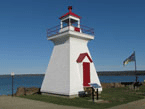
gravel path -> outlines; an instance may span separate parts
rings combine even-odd
[[[83,108],[79,108],[71,106],[66,106],[60,105],[49,103],[47,103],[39,101],[31,100],[17,97],[5,96],[0,96],[0,109],[85,109]]]
[[[39,101],[31,100],[23,98],[16,97],[6,96],[0,96],[0,109],[83,109],[85,108],[80,108],[71,106],[57,105],[58,104],[47,103]],[[110,108],[107,109],[145,109],[145,99],[143,99],[141,100],[136,101],[121,105]]]
[[[141,99],[141,100],[136,101],[125,104],[117,106],[110,108],[107,109],[145,109],[145,99]]]

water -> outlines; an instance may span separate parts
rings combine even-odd
[[[13,80],[14,84],[13,86],[14,90],[13,89],[14,93],[16,93],[17,88],[20,87],[36,87],[40,88],[43,80],[44,76],[15,76]],[[0,77],[0,95],[5,95],[12,94],[12,78],[11,76],[7,76],[5,77]]]
[[[15,76],[14,79],[14,93],[16,93],[17,88],[20,87],[34,87],[41,88],[41,86],[44,76],[40,75],[42,76]],[[10,76],[3,77],[3,76],[1,77],[0,75],[0,95],[8,95],[12,94],[12,77]],[[100,81],[103,83],[121,82],[134,82],[135,80],[135,76],[99,76]],[[138,78],[140,82],[143,82],[145,80],[145,76],[139,76],[139,78]]]

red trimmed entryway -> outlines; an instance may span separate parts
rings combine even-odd
[[[82,71],[83,75],[83,85],[84,87],[88,87],[91,86],[87,83],[90,83],[90,63],[92,63],[93,62],[91,58],[88,54],[89,53],[81,53],[76,61],[78,62],[76,63],[82,63],[83,67],[83,73]],[[86,61],[88,62],[83,62],[83,61],[85,58],[86,56],[90,62]]]
[[[90,63],[88,62],[83,62],[83,86],[91,86],[87,83],[90,83]]]

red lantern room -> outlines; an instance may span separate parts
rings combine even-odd
[[[69,12],[68,12],[59,18],[60,20],[60,25],[58,25],[47,30],[47,36],[48,38],[60,33],[64,32],[71,31],[75,32],[88,34],[94,36],[94,29],[86,26],[80,25],[80,21],[81,17],[76,14],[72,12],[72,6],[68,6],[68,8]]]
[[[68,30],[68,29],[71,30],[79,32],[81,32],[80,29],[80,19],[81,17],[76,14],[72,12],[72,6],[69,6],[68,8],[69,12],[60,17],[61,23],[61,28],[60,32],[62,32]]]

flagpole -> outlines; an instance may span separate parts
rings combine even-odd
[[[135,69],[136,81],[137,83],[138,79],[136,69],[136,57],[135,60]],[[135,55],[135,50],[134,53]]]

